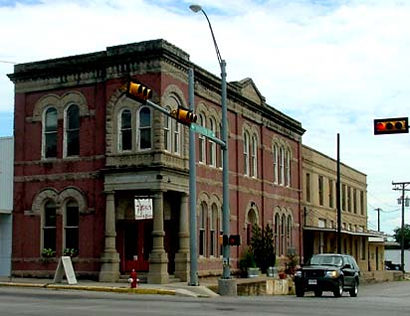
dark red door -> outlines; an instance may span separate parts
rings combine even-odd
[[[117,231],[117,244],[121,262],[121,273],[129,273],[133,268],[137,271],[148,271],[149,267],[148,259],[152,248],[152,220],[140,220],[136,221],[123,221],[119,223]]]

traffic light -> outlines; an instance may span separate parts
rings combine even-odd
[[[152,90],[140,83],[135,81],[129,81],[127,86],[127,90],[126,92],[128,97],[143,103],[145,104],[147,100],[151,98],[152,96]]]
[[[232,246],[239,246],[240,244],[240,235],[230,235],[229,238],[229,245]]]
[[[190,126],[191,123],[195,123],[197,120],[197,115],[191,111],[187,109],[182,107],[178,107],[176,110],[172,110],[171,112],[171,116],[172,116],[179,122],[186,125]]]
[[[408,122],[408,118],[406,117],[403,117],[399,118],[374,119],[374,135],[385,134],[406,133],[410,132],[409,131]]]

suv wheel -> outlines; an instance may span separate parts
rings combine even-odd
[[[341,297],[343,293],[343,280],[341,279],[339,279],[337,284],[333,292],[335,297]]]
[[[304,295],[304,289],[301,287],[296,287],[295,292],[296,292],[296,296],[299,297],[303,297]]]
[[[357,280],[355,280],[353,281],[353,285],[352,289],[349,290],[349,293],[351,297],[357,297],[358,293],[358,284]]]

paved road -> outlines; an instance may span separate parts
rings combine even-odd
[[[44,316],[67,315],[73,316],[80,315],[92,316],[119,315],[176,315],[180,316],[231,315],[314,315],[351,316],[355,315],[376,316],[410,315],[410,281],[404,281],[362,286],[358,298],[352,298],[345,294],[340,298],[335,298],[329,293],[325,292],[323,297],[319,298],[309,295],[300,299],[294,296],[229,297],[207,298],[200,299],[170,296],[87,292],[83,291],[55,291],[47,289],[11,288],[5,287],[0,289],[0,315],[40,315]]]

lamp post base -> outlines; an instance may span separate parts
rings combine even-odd
[[[222,296],[237,296],[237,283],[236,279],[231,279],[233,278],[227,279],[220,279],[222,278],[218,279],[218,293]]]

